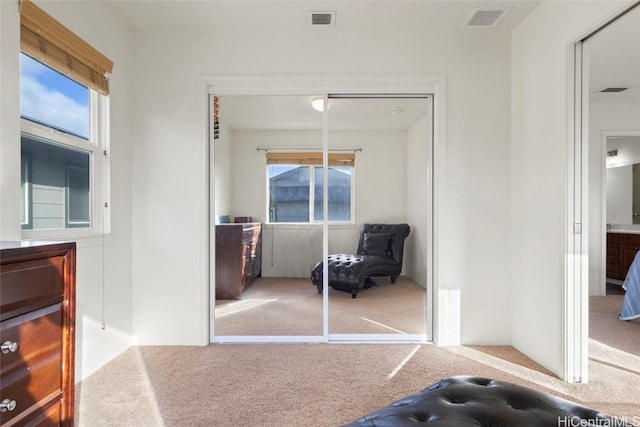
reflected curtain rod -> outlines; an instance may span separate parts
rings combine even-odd
[[[270,152],[268,151],[289,152],[322,152],[322,149],[303,147],[302,148],[290,147],[277,148],[257,147],[256,150],[259,151]],[[356,148],[342,148],[328,149],[329,152],[362,152],[363,148],[360,147]]]

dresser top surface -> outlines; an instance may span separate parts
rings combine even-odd
[[[0,241],[0,250],[11,249],[29,248],[63,244],[67,244],[70,242],[64,242],[42,241]]]

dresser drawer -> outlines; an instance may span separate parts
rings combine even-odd
[[[59,303],[3,321],[0,325],[0,343],[7,343],[7,347],[13,343],[16,347],[16,351],[8,351],[0,353],[0,373],[3,378],[12,372],[18,370],[34,361],[60,349],[62,345],[62,304]]]
[[[53,401],[60,398],[62,394],[62,355],[61,348],[34,360],[11,372],[7,376],[2,378],[2,387],[0,391],[0,400],[8,399],[16,402],[14,410],[0,413],[0,424],[5,424],[15,417],[30,417],[37,412],[44,406]]]
[[[47,408],[43,411],[34,413],[30,418],[24,420],[25,427],[57,427],[61,425],[61,400],[56,400],[51,406]]]
[[[5,264],[1,266],[0,275],[0,308],[3,320],[29,310],[36,306],[46,305],[62,300],[64,293],[64,257],[60,256],[47,259],[39,259],[22,262]],[[29,309],[21,310],[28,305]]]

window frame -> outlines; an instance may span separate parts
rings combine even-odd
[[[21,202],[20,200],[21,208],[21,226],[22,230],[31,228],[32,224],[32,212],[31,205],[32,201],[31,197],[32,193],[31,182],[32,184],[31,171],[31,156],[27,154],[21,154]],[[24,219],[22,213],[22,212],[24,212]]]
[[[76,238],[110,233],[110,221],[109,208],[110,190],[109,131],[109,97],[101,94],[88,87],[89,95],[89,116],[90,120],[89,138],[86,139],[28,119],[21,116],[21,136],[26,135],[40,140],[46,143],[89,153],[89,172],[91,225],[87,227],[69,227],[67,212],[68,208],[65,194],[65,228],[33,229],[33,222],[29,215],[29,226],[22,229],[22,239],[29,240],[56,238]],[[31,188],[31,176],[27,175],[28,187]],[[32,207],[29,203],[29,213],[32,214]],[[65,192],[68,190],[65,182]]]
[[[305,167],[309,168],[309,218],[307,222],[277,222],[271,221],[270,208],[270,200],[271,190],[269,173],[271,164],[266,164],[266,224],[275,225],[290,225],[313,226],[318,226],[323,224],[323,220],[315,220],[315,176],[314,169],[320,165],[294,163],[290,164],[286,163],[278,163],[279,166]],[[323,171],[323,177],[325,170],[334,167],[347,167],[351,169],[350,180],[350,220],[327,220],[328,224],[333,225],[351,225],[355,224],[355,173],[356,171],[355,164],[346,166],[327,166],[327,168],[320,166]]]

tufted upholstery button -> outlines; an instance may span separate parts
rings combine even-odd
[[[343,427],[367,427],[432,425],[442,427],[487,426],[541,427],[555,427],[562,425],[560,420],[567,420],[564,425],[597,426],[612,425],[628,427],[632,425],[576,403],[536,390],[510,383],[481,377],[459,376],[445,379],[428,387],[421,392],[407,397],[369,414]]]

